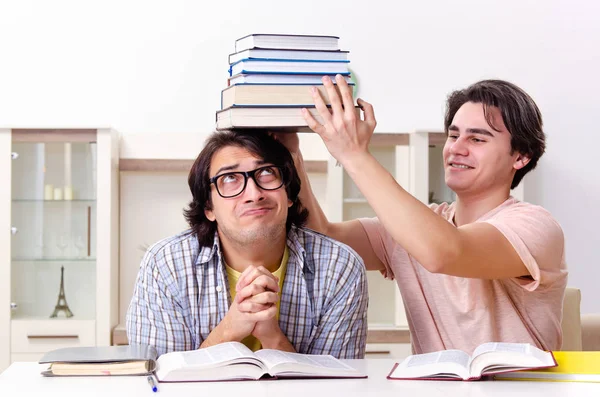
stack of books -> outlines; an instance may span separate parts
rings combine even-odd
[[[221,130],[237,128],[267,128],[275,130],[309,131],[301,112],[301,108],[307,108],[317,120],[322,121],[316,110],[310,90],[311,86],[317,86],[327,105],[329,100],[321,78],[327,75],[334,79],[337,74],[344,76],[349,85],[353,85],[348,67],[348,51],[339,50],[339,37],[333,36],[262,34],[251,34],[235,41],[235,52],[229,55],[229,72],[228,87],[221,92],[221,108],[216,115],[216,129]]]

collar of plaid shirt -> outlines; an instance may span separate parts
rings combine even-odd
[[[287,235],[287,245],[290,252],[290,259],[293,255],[300,260],[296,264],[303,269],[305,264],[305,258],[306,252],[304,248],[300,243],[298,237],[297,229],[293,224]],[[220,242],[217,231],[215,233],[212,247],[201,247],[196,263],[196,265],[208,265],[216,254],[217,257],[217,261],[222,264],[222,254],[220,246]],[[314,272],[314,267],[307,263],[307,271]]]

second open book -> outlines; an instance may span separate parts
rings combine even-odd
[[[507,343],[486,343],[477,347],[471,356],[460,350],[449,350],[409,356],[401,363],[394,366],[387,378],[392,379],[478,380],[483,376],[529,369],[536,369],[553,367],[557,365],[552,353],[541,350],[529,344]]]
[[[228,342],[198,350],[166,353],[160,356],[157,361],[156,377],[162,382],[180,382],[258,379],[265,377],[272,378],[292,377],[339,378],[367,377],[355,369],[330,355],[310,355],[284,352],[276,350],[264,349],[253,352],[244,345],[237,342]]]

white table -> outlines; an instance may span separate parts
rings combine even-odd
[[[490,396],[534,396],[541,395],[545,397],[588,396],[600,396],[600,383],[529,382],[513,381],[486,381],[470,382],[448,381],[409,381],[389,380],[385,379],[395,361],[390,359],[368,359],[364,360],[344,360],[349,364],[368,373],[368,379],[337,379],[216,382],[159,384],[159,393],[152,393],[145,377],[41,377],[40,372],[48,366],[35,363],[18,362],[13,364],[0,375],[0,397],[11,397],[42,396],[46,397],[91,396],[113,397],[124,396],[130,397],[145,396],[163,397],[167,396],[222,397],[251,397],[258,396],[291,397],[375,396],[379,397],[390,396],[396,397],[465,396],[485,397]]]

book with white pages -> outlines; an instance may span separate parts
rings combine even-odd
[[[272,34],[262,34],[254,33],[235,40],[235,51],[238,52],[252,48],[292,49],[313,50],[325,50],[330,51],[339,49],[339,37],[335,36],[309,35]]]
[[[146,375],[154,371],[158,354],[154,346],[138,344],[119,346],[102,346],[88,347],[82,346],[56,349],[46,353],[40,360],[39,364],[50,364],[46,371],[41,372],[45,376],[95,376],[118,375]]]
[[[318,85],[324,84],[321,79],[323,75],[329,75],[332,79],[333,83],[335,84],[334,74],[313,75],[285,74],[253,73],[247,73],[245,74],[239,74],[231,76],[228,81],[229,85],[242,84],[295,84]],[[352,84],[350,76],[344,76],[347,83]]]
[[[314,87],[319,90],[320,94],[326,105],[331,105],[327,90],[324,85],[306,85],[302,84],[298,85],[286,84],[237,84],[228,87],[221,92],[221,109],[227,108],[233,106],[267,106],[290,105],[306,107],[314,107],[314,101],[310,87]],[[339,92],[337,85],[334,85],[335,89]]]
[[[190,382],[213,381],[253,380],[272,378],[366,378],[365,374],[330,355],[311,355],[292,353],[269,349],[264,349],[253,352],[240,342],[227,342],[206,348],[190,351],[172,352],[161,355],[157,361],[157,368],[155,375],[160,382]]]
[[[478,380],[485,376],[529,369],[537,369],[555,367],[557,364],[552,352],[542,350],[532,345],[523,343],[499,343],[492,342],[482,344],[476,348],[471,356],[460,350],[448,350],[408,356],[402,363],[394,365],[387,379],[422,380]]]
[[[283,49],[250,48],[236,53],[229,54],[229,64],[235,63],[243,59],[266,59],[309,60],[336,61],[343,61],[347,60],[349,51],[343,51],[339,50],[333,51],[305,50]]]
[[[231,65],[229,69],[230,77],[237,74],[258,73],[295,74],[333,75],[337,74],[346,75],[350,74],[348,67],[349,61],[329,61],[307,60],[282,60],[260,59],[243,59]]]
[[[239,129],[268,129],[272,131],[286,132],[311,132],[302,114],[301,110],[304,106],[286,105],[273,106],[252,105],[232,106],[216,112],[216,130]],[[319,123],[323,123],[323,120],[315,106],[309,107],[305,107]],[[356,117],[360,117],[360,108],[355,106]]]

